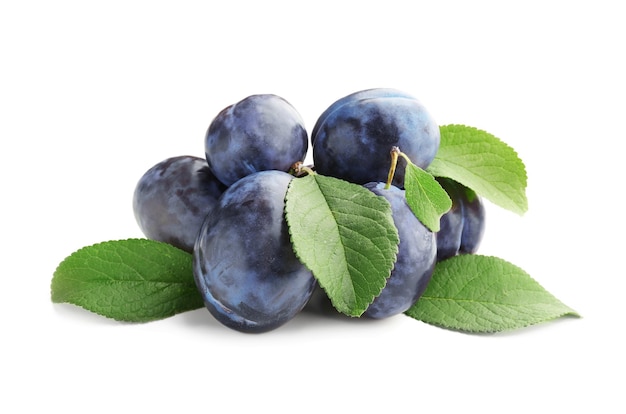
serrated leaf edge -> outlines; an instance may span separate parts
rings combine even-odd
[[[333,295],[329,295],[326,287],[322,285],[312,269],[305,263],[305,261],[295,247],[293,247],[294,254],[307,269],[312,272],[312,273],[318,282],[318,284],[327,296],[335,309],[342,314],[347,316],[356,318],[360,317],[365,310],[357,314],[356,312],[349,312],[347,313],[341,310],[332,299]],[[290,190],[295,180],[292,180],[289,184],[285,197],[285,208],[284,213],[289,235],[293,245],[293,238],[292,227],[287,218],[287,202],[290,196]],[[363,187],[353,183],[333,177],[326,176],[325,177],[344,182],[356,186]],[[394,266],[397,258],[398,246],[396,243],[393,261]],[[393,266],[391,266],[386,277],[385,284],[392,272]],[[384,288],[384,284],[380,290],[372,299],[370,303],[381,293]],[[371,193],[373,196],[378,197],[382,200],[387,201],[384,197],[380,197],[373,193]],[[305,178],[304,176],[297,179]],[[356,286],[352,285],[352,289]],[[316,172],[315,175],[319,175]],[[392,220],[392,224],[395,225]]]
[[[163,242],[150,239],[133,237],[134,238],[116,239],[98,242],[78,248],[63,259],[59,263],[55,268],[52,279],[50,283],[50,295],[52,303],[57,304],[67,304],[81,308],[91,313],[104,317],[108,319],[126,323],[143,323],[166,319],[181,313],[201,308],[203,306],[194,306],[174,312],[168,312],[160,316],[154,317],[138,317],[132,318],[114,317],[106,313],[91,309],[80,303],[76,303],[70,300],[55,300],[53,286],[58,271],[68,259],[81,252],[86,250],[110,243],[123,242],[131,242],[136,241],[141,243],[161,245],[169,249],[175,249],[186,254],[190,254],[170,244]],[[166,286],[179,285],[186,286],[184,282],[157,281],[149,281],[155,284],[161,283]],[[131,281],[115,280],[116,283],[139,283],[136,281]]]
[[[501,329],[476,329],[466,328],[457,324],[442,324],[424,320],[410,314],[411,308],[403,313],[407,316],[424,323],[430,325],[449,330],[454,331],[471,334],[492,334],[504,332],[509,332],[545,323],[567,316],[581,318],[580,314],[572,308],[564,303],[551,293],[544,288],[539,282],[518,266],[499,257],[490,255],[478,255],[474,254],[474,256],[478,256],[486,258],[492,258],[506,262],[518,268],[525,273],[527,277],[562,306],[565,310],[560,313],[554,314],[549,317],[536,319],[527,323],[523,323],[516,326],[509,327],[505,327]],[[433,298],[450,301],[453,299],[447,298]],[[419,300],[428,296],[423,296],[412,306],[417,306]],[[495,303],[492,302],[484,302],[491,305]],[[471,301],[477,303],[481,301]],[[508,306],[515,306],[513,305],[505,305]],[[524,305],[518,305],[521,307]]]
[[[466,180],[451,176],[447,174],[442,174],[431,168],[432,165],[425,169],[434,176],[449,178],[457,181],[474,191],[481,196],[495,203],[494,204],[513,212],[519,215],[523,215],[528,209],[528,201],[526,191],[528,184],[528,176],[525,164],[515,149],[507,143],[493,134],[483,129],[462,124],[448,124],[440,126],[440,130],[443,134],[445,128],[462,128],[469,131],[473,134],[484,134],[501,143],[519,162],[522,167],[519,177],[523,188],[523,205],[521,206],[511,200],[511,206],[506,206],[502,203],[493,201],[490,194],[486,194],[481,192],[476,192],[476,190],[469,185]],[[483,178],[473,173],[469,172],[472,176],[476,177],[481,181]],[[461,132],[451,131],[452,134]],[[435,160],[438,158],[436,154]],[[450,162],[448,159],[446,162]],[[515,175],[518,176],[517,172]]]

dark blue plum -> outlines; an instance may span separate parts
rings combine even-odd
[[[439,127],[423,105],[415,98],[403,92],[385,88],[379,88],[356,92],[335,102],[322,114],[316,123],[311,138],[313,145],[313,162],[318,173],[342,179],[359,184],[386,180],[391,160],[390,152],[395,145],[410,158],[412,162],[424,169],[432,162],[439,147],[440,139]],[[392,184],[400,187],[404,187],[404,160],[399,160]]]
[[[437,234],[437,259],[440,261],[458,254],[471,254],[477,251],[483,236],[485,227],[485,208],[481,198],[472,190],[461,184],[449,178],[437,177],[437,180],[447,192],[452,201],[452,209],[440,218],[440,230]]]
[[[464,222],[460,248],[458,252],[467,254],[475,253],[478,249],[484,234],[485,226],[485,209],[481,198],[474,192],[470,189],[465,187],[463,192],[464,214]]]
[[[436,254],[437,250],[435,234],[426,228],[416,217],[407,203],[404,191],[394,186],[385,189],[385,183],[366,183],[365,187],[388,200],[391,205],[393,220],[398,230],[399,240],[397,259],[386,285],[380,295],[376,297],[364,313],[364,316],[377,319],[389,317],[403,312],[410,308],[419,298],[423,293],[433,273],[436,262]]]
[[[414,97],[399,90],[388,88],[374,88],[353,93],[338,100],[326,109],[318,118],[311,133],[312,144],[314,144],[314,140],[320,127],[329,115],[346,104],[349,104],[363,99],[382,98],[393,98],[395,97],[412,99]]]
[[[218,179],[227,186],[252,173],[267,170],[288,171],[294,163],[304,160],[308,149],[308,137],[302,118],[292,105],[282,98],[271,94],[263,94],[250,96],[222,110],[211,122],[205,137],[205,153],[208,164]]]
[[[312,274],[296,257],[292,247],[284,214],[284,200],[288,185],[293,176],[281,171],[262,171],[247,176],[237,181],[224,192],[217,205],[208,216],[202,227],[195,246],[193,265],[195,281],[211,314],[224,325],[242,332],[256,333],[270,331],[286,323],[302,310],[310,298],[316,283]]]
[[[147,238],[168,243],[188,252],[192,252],[198,232],[206,216],[226,188],[212,173],[209,169],[205,159],[191,156],[179,156],[166,159],[150,168],[140,179],[135,188],[133,196],[133,209],[136,220],[141,230]]]

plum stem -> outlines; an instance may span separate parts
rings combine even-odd
[[[407,163],[411,163],[411,159],[396,146],[393,146],[390,152],[391,156],[391,164],[388,175],[386,183],[384,189],[389,189],[393,180],[395,173],[397,167],[398,157],[402,157]]]
[[[306,174],[307,175],[316,175],[316,173],[313,168],[309,166],[305,166],[302,161],[298,161],[291,166],[290,173],[295,176],[299,177]]]
[[[396,146],[393,146],[390,152],[391,156],[391,164],[388,175],[386,183],[384,189],[389,189],[391,186],[392,181],[394,177],[397,165],[398,157],[401,153],[400,149]]]

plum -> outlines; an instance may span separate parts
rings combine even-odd
[[[439,261],[460,254],[471,254],[477,251],[483,236],[485,228],[485,208],[482,199],[471,189],[450,178],[436,177],[437,180],[447,192],[452,201],[452,208],[440,218],[440,231],[436,233],[437,243],[437,257]]]
[[[393,221],[398,230],[399,240],[397,259],[386,285],[381,292],[364,312],[364,316],[377,319],[389,317],[406,311],[416,302],[423,293],[433,273],[436,262],[436,254],[437,250],[435,235],[418,220],[407,203],[405,196],[405,191],[393,186],[385,190],[385,183],[379,182],[374,182],[363,185],[376,194],[385,198],[391,204]]]
[[[141,177],[136,186],[133,195],[133,209],[136,220],[141,230],[147,238],[168,243],[174,246],[191,253],[193,249],[196,237],[206,216],[226,188],[212,173],[209,169],[205,159],[187,155],[165,159],[152,167]]]
[[[221,182],[228,186],[249,174],[260,171],[271,170],[289,171],[293,164],[304,159],[308,150],[308,135],[301,117],[294,107],[283,98],[272,94],[261,94],[250,96],[225,108],[211,121],[205,136],[205,156],[212,171]]]
[[[439,128],[424,106],[415,98],[403,92],[386,88],[376,88],[357,92],[342,98],[335,102],[318,118],[311,137],[313,149],[313,162],[318,173],[342,179],[358,184],[382,181],[386,180],[390,165],[390,152],[393,147],[398,147],[415,164],[424,169],[428,167],[438,151],[440,140]],[[400,160],[392,184],[402,188],[404,184],[404,163]]]
[[[304,307],[310,298],[316,283],[312,274],[299,260],[294,253],[284,215],[284,201],[289,182],[295,177],[282,171],[268,170],[251,174],[239,180],[227,189],[220,198],[217,205],[206,218],[198,237],[194,250],[193,267],[195,281],[210,313],[223,324],[238,331],[254,333],[270,331],[288,322]]]

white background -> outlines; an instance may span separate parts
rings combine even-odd
[[[624,14],[618,2],[411,2],[298,2],[61,1],[5,1],[0,7],[0,107],[2,262],[0,297],[2,412],[13,413],[52,409],[67,413],[130,412],[385,412],[624,412],[624,264],[623,154],[625,101]],[[219,325],[204,308],[148,324],[120,324],[70,305],[52,305],[49,285],[57,263],[78,248],[101,241],[141,236],[130,206],[135,183],[147,168],[167,157],[186,154],[202,156],[204,131],[220,109],[254,93],[275,93],[285,98],[299,110],[309,130],[326,106],[350,92],[373,87],[394,87],[419,97],[440,124],[463,123],[489,131],[515,148],[528,167],[529,212],[521,217],[489,205],[487,230],[480,253],[500,256],[525,269],[549,291],[582,314],[582,319],[567,318],[514,332],[494,335],[467,335],[430,326],[401,315],[384,321],[336,320],[305,313],[276,331],[259,335],[244,335]]]

